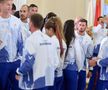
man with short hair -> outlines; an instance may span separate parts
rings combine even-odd
[[[36,90],[47,90],[47,86],[53,86],[54,82],[54,74],[55,70],[57,67],[59,63],[59,61],[55,48],[54,50],[53,41],[52,43],[51,38],[41,32],[40,29],[43,23],[43,17],[39,14],[35,14],[30,17],[30,22],[29,24],[31,33],[33,33],[29,36],[31,37],[28,37],[26,41],[24,51],[25,49],[24,54],[25,52],[24,57],[24,61],[21,65],[20,68],[17,69],[17,72],[16,79],[20,80],[19,81],[19,86],[20,88],[26,90],[24,89],[33,90],[31,89]]]
[[[29,7],[29,17],[32,15],[37,13],[38,11],[38,6],[34,4],[31,4]]]
[[[76,90],[84,90],[86,86],[86,72],[87,64],[86,66],[87,62],[87,59],[91,59],[93,54],[93,43],[90,36],[88,36],[88,35],[85,30],[86,30],[87,26],[87,20],[83,19],[80,19],[78,23],[77,30],[75,32],[76,38],[79,39],[81,47],[82,47],[82,55],[85,57],[81,59],[83,60],[78,62],[79,64],[77,65],[81,64],[80,67],[81,70],[80,70],[78,78],[78,89]]]
[[[22,24],[22,32],[21,30],[23,42],[25,43],[25,40],[28,39],[26,38],[30,36],[29,25],[28,14],[29,16],[29,9],[28,5],[23,5],[20,10],[19,12],[20,18],[20,19],[22,23],[21,26]]]
[[[1,84],[0,90],[9,90],[11,88],[11,90],[19,90],[18,85],[18,83],[15,78],[15,73],[17,72],[15,72],[18,66],[19,68],[20,64],[20,60],[18,60],[22,55],[22,49],[23,45],[21,37],[21,24],[20,20],[15,17],[12,15],[11,14],[12,7],[13,1],[14,0],[0,0],[0,4],[1,6],[0,11],[1,9],[0,22],[0,42],[1,40],[0,49],[1,56],[0,59],[0,86]],[[9,85],[9,89],[7,85],[9,82],[11,86],[11,87]],[[5,54],[4,52],[5,50]],[[6,53],[7,51],[7,55]]]

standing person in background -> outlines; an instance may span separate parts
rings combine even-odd
[[[19,86],[21,89],[28,90],[47,90],[47,86],[53,86],[54,80],[54,72],[57,67],[59,63],[59,60],[53,44],[53,43],[49,37],[41,32],[40,29],[42,25],[43,21],[43,17],[39,14],[35,14],[30,17],[30,21],[29,26],[30,24],[30,30],[32,34],[27,38],[24,49],[25,49],[24,56],[24,61],[21,65],[17,70],[16,80],[17,78],[19,81]]]
[[[100,45],[99,53],[97,57],[94,58],[89,62],[90,66],[94,66],[98,65],[100,68],[99,82],[98,89],[95,90],[108,90],[108,53],[107,55],[108,51],[108,35],[107,37],[103,39]]]
[[[20,66],[20,62],[19,58],[22,56],[22,52],[23,44],[21,36],[21,24],[20,20],[15,17],[12,15],[11,14],[13,0],[0,0],[1,9],[0,22],[0,32],[2,36],[3,40],[0,41],[4,43],[5,43],[5,50],[6,50],[8,55],[6,59],[5,56],[6,56],[5,54],[7,53],[2,53],[2,55],[1,60],[0,58],[0,83],[2,86],[1,85],[0,90],[10,90],[8,89],[15,90],[19,90],[18,85],[18,83],[15,78],[16,69]],[[10,83],[9,89],[7,85],[9,84]],[[3,33],[1,32],[5,32],[5,34]],[[2,59],[3,58],[4,56],[4,59]],[[2,52],[2,50],[0,51]]]
[[[74,21],[74,25],[75,25],[74,29],[77,30],[78,23],[81,18],[82,20],[82,17],[78,16],[77,16]]]
[[[46,34],[51,37],[52,40],[54,44],[55,49],[59,59],[60,64],[59,65],[55,71],[55,77],[54,86],[50,87],[49,86],[49,90],[61,90],[61,88],[63,81],[63,68],[64,60],[66,49],[66,45],[63,38],[62,33],[62,25],[61,20],[57,17],[51,17],[50,20],[49,18],[45,24]]]
[[[108,28],[108,15],[105,15],[104,18],[104,22],[105,24],[104,26],[107,30]]]
[[[92,28],[93,38],[94,44],[94,48],[93,57],[97,57],[99,52],[100,46],[101,41],[106,37],[107,37],[108,30],[107,30],[105,25],[107,24],[104,24],[108,22],[107,19],[105,21],[104,19],[101,15],[97,20],[98,21],[98,25],[97,26]],[[90,73],[92,73],[92,77],[91,75],[90,80],[88,86],[88,90],[95,90],[93,89],[98,90],[98,85],[100,85],[99,82],[99,78],[100,74],[99,76],[100,71],[100,67],[97,65],[98,66],[94,66],[92,71],[91,69],[89,72]]]
[[[97,20],[98,21],[98,25],[92,29],[93,35],[94,44],[96,47],[99,43],[100,45],[100,42],[103,41],[101,40],[107,36],[107,34],[108,30],[105,28],[104,27],[105,23],[104,25],[104,19],[101,15]]]
[[[28,17],[29,13],[29,9],[28,5],[23,5],[20,10],[19,15],[20,15],[20,19],[22,23],[21,26],[22,24],[22,32],[21,30],[22,35],[23,43],[25,43],[25,41],[30,35],[29,26]]]
[[[50,19],[52,17],[56,17],[57,15],[55,13],[51,12],[49,12],[44,19],[43,26],[42,24],[41,31],[44,33],[46,33],[45,27],[44,26],[48,19]]]
[[[29,9],[29,17],[34,14],[38,13],[38,6],[34,4],[30,4]]]

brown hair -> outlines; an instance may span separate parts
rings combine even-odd
[[[53,29],[55,34],[59,41],[60,49],[60,56],[62,56],[64,52],[64,50],[62,40],[64,39],[63,32],[62,23],[59,17],[53,17],[49,19],[45,24],[45,28],[49,29],[52,28]]]
[[[6,1],[10,1],[8,0],[0,0],[0,3],[2,3]],[[13,1],[14,0],[12,0],[12,1]]]
[[[87,26],[87,20],[85,19],[80,19],[79,22],[85,22]]]
[[[34,27],[38,28],[39,30],[41,27],[43,22],[43,18],[42,15],[38,14],[34,14],[30,17],[30,21],[33,23]]]
[[[4,2],[6,0],[0,0],[0,3]]]

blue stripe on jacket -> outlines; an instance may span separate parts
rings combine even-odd
[[[0,52],[0,62],[7,62],[9,59],[9,55],[6,49],[5,48],[5,47],[1,49]]]
[[[19,72],[23,74],[23,75],[30,71],[32,69],[34,62],[35,59],[33,55],[31,55],[28,53],[25,57],[26,60],[25,61],[21,66],[19,69]]]
[[[26,56],[25,55],[25,59],[26,59],[24,63],[20,66],[19,71],[23,76],[22,78],[23,78],[22,82],[22,86],[24,86],[26,88],[31,88],[33,84],[33,69],[32,69],[34,62],[35,59],[33,55],[30,55],[28,52]],[[25,84],[26,84],[26,85],[25,86]]]
[[[102,67],[108,67],[108,56],[107,58],[100,60],[99,63]]]

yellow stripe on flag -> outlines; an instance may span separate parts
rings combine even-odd
[[[105,0],[105,4],[108,4],[108,0]]]

